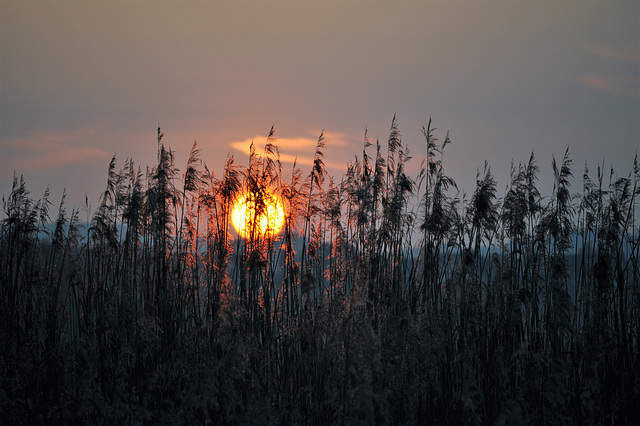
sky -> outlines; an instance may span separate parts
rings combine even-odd
[[[66,188],[69,207],[80,207],[86,193],[95,209],[106,182],[108,163],[115,153],[120,167],[128,157],[143,168],[155,162],[157,125],[161,125],[165,143],[176,151],[177,168],[184,170],[190,148],[196,139],[208,168],[221,175],[225,158],[232,153],[239,164],[246,164],[248,143],[263,144],[273,124],[283,158],[297,160],[307,174],[318,135],[324,130],[328,171],[338,181],[361,151],[365,128],[369,138],[386,144],[395,113],[404,144],[413,153],[408,170],[416,174],[426,149],[421,129],[431,119],[441,142],[449,130],[451,140],[444,157],[445,170],[468,195],[474,191],[476,172],[488,161],[501,192],[508,182],[511,163],[526,162],[533,150],[541,168],[540,191],[551,193],[551,161],[570,147],[574,175],[581,178],[586,161],[593,172],[600,162],[625,177],[632,169],[634,155],[640,150],[640,1],[305,1],[165,2],[159,1],[0,1],[0,194],[9,195],[13,174],[23,175],[34,198],[39,198],[49,185],[55,202]],[[582,186],[579,179],[574,182],[575,192]]]

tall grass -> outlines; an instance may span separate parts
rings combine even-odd
[[[157,163],[144,171],[128,158],[120,170],[115,156],[107,166],[106,187],[95,211],[85,202],[86,225],[81,223],[79,210],[68,212],[64,196],[52,221],[48,188],[41,199],[32,199],[23,178],[14,177],[11,193],[4,198],[0,240],[1,408],[8,423],[106,422],[219,423],[417,423],[426,424],[495,423],[630,423],[638,417],[640,302],[640,168],[635,158],[630,174],[622,177],[598,164],[595,178],[585,165],[580,192],[572,193],[573,164],[568,148],[560,162],[553,161],[554,190],[547,198],[536,189],[540,167],[532,153],[526,162],[514,165],[503,195],[487,163],[477,175],[476,186],[468,197],[445,172],[448,133],[440,145],[430,119],[425,128],[420,172],[414,178],[406,172],[411,157],[394,116],[386,145],[370,141],[365,130],[362,150],[339,180],[327,175],[322,157],[332,142],[319,135],[308,175],[295,164],[289,170],[281,163],[274,129],[269,132],[263,153],[252,146],[246,167],[230,156],[218,178],[202,161],[195,142],[182,174],[157,128]],[[238,196],[250,196],[257,206],[256,216],[265,210],[269,192],[281,197],[286,211],[281,232],[261,235],[255,223],[246,238],[231,233],[231,211]]]

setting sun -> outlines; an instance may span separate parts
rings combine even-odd
[[[266,237],[272,236],[278,233],[284,224],[284,211],[283,204],[279,196],[267,190],[261,197],[261,203],[257,202],[255,194],[247,192],[240,196],[233,207],[231,219],[234,227],[241,236],[248,239],[251,237],[254,222],[255,224],[255,234]]]

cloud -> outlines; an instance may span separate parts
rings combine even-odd
[[[638,63],[640,63],[640,51],[634,48],[630,47],[622,47],[616,48],[590,45],[586,47],[590,52],[600,56],[617,60]]]
[[[581,81],[586,85],[611,94],[640,98],[640,81],[636,78],[627,76],[621,77],[589,76],[582,76]]]
[[[640,97],[640,81],[638,77],[632,75],[618,74],[617,76],[597,75],[585,75],[581,76],[581,82],[588,86],[610,94],[632,97],[636,98]],[[618,47],[590,45],[583,45],[584,48],[591,53],[601,57],[612,60],[609,65],[614,65],[614,63],[625,62],[636,64],[640,64],[640,51],[635,47],[628,46]]]
[[[85,128],[62,133],[46,132],[34,132],[22,137],[2,140],[2,158],[0,162],[3,170],[18,170],[22,172],[27,172],[58,169],[75,164],[83,163],[95,158],[105,158],[108,154],[100,148],[86,146],[86,142],[98,133],[99,128]]]
[[[292,163],[295,161],[297,165],[304,166],[311,166],[313,163],[316,145],[320,132],[317,132],[318,136],[314,137],[308,137],[276,138],[275,143],[280,154],[280,160],[285,163]],[[324,132],[324,137],[327,148],[323,150],[325,155],[324,160],[326,168],[341,170],[346,167],[347,161],[342,163],[335,157],[341,157],[340,152],[342,148],[347,148],[348,153],[353,153],[353,143],[346,135],[335,132]],[[260,156],[264,151],[266,143],[266,138],[262,135],[256,135],[255,137],[229,143],[229,145],[234,149],[246,155],[250,155],[250,148],[252,142],[257,152]]]

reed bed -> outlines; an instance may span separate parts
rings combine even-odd
[[[640,166],[635,158],[630,173],[622,176],[597,164],[595,175],[585,164],[581,189],[571,187],[575,171],[569,150],[550,166],[555,180],[552,193],[544,196],[536,188],[541,167],[532,152],[527,161],[513,166],[503,194],[487,163],[478,173],[476,186],[468,196],[445,171],[448,133],[440,144],[430,120],[424,129],[418,176],[407,175],[407,163],[413,160],[394,116],[387,142],[370,141],[365,131],[362,150],[338,181],[327,174],[322,157],[332,142],[319,135],[310,171],[281,164],[274,128],[268,134],[263,153],[252,146],[247,166],[239,166],[231,155],[218,175],[202,162],[195,142],[182,173],[157,128],[157,164],[143,169],[128,158],[120,170],[115,156],[108,165],[106,187],[95,210],[88,204],[68,212],[64,195],[54,215],[48,188],[40,199],[33,199],[22,176],[14,178],[12,192],[4,198],[0,237],[0,407],[3,422],[15,424],[83,423],[250,424],[630,424],[640,417],[640,359],[637,340],[640,329]],[[241,238],[231,232],[231,212],[237,197],[249,192],[260,215],[271,192],[283,200],[285,216],[281,232],[261,234],[254,224],[250,237]]]

